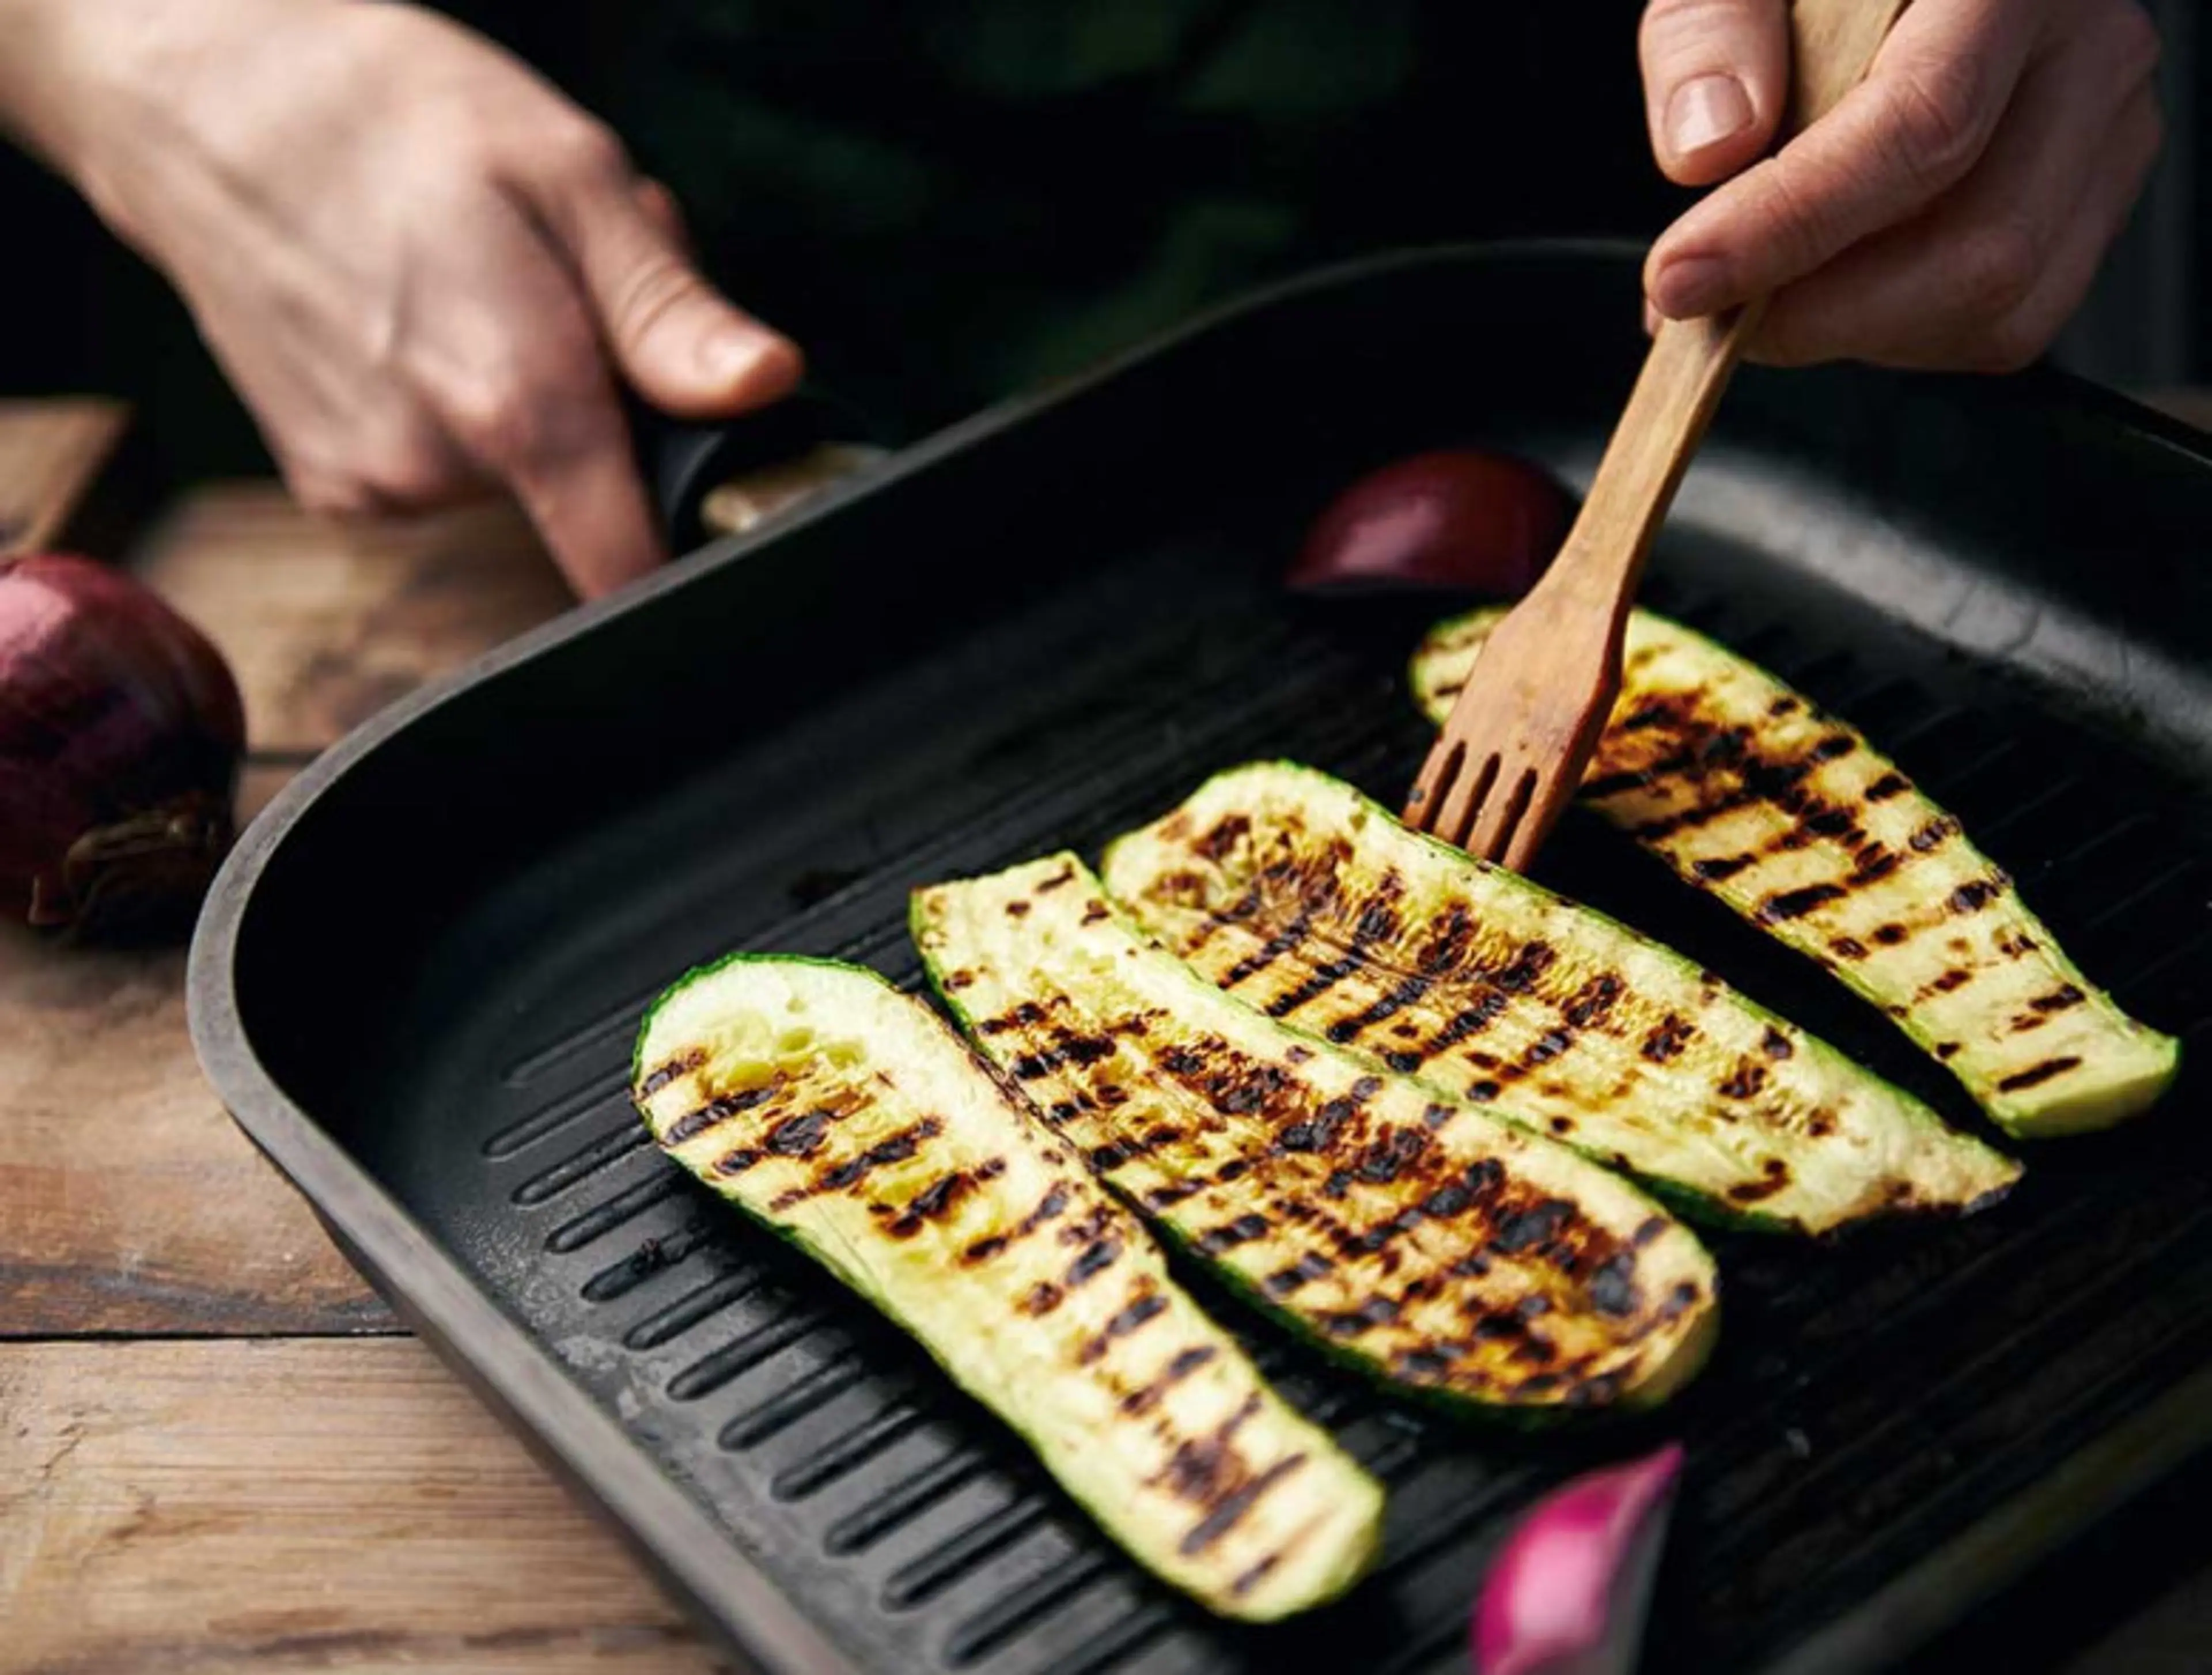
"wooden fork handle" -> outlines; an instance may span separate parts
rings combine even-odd
[[[1727,316],[1662,322],[1563,549],[1536,592],[1554,601],[1583,601],[1588,610],[1604,611],[1617,599],[1622,602],[1615,617],[1625,617],[1626,607],[1660,526],[1762,308],[1756,303]]]
[[[1766,301],[1763,297],[1725,315],[1662,323],[1564,549],[1547,579],[1547,592],[1620,602],[1615,633],[1662,521],[1747,342],[1755,333]],[[1792,8],[1793,85],[1783,132],[1791,137],[1825,114],[1864,77],[1890,28],[1911,0],[1796,0]]]
[[[1791,10],[1793,77],[1790,105],[1784,116],[1783,134],[1793,137],[1826,113],[1866,76],[1893,26],[1911,0],[1795,0]]]

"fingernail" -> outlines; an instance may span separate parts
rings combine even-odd
[[[766,354],[771,341],[765,333],[738,327],[726,327],[709,333],[702,346],[701,357],[705,370],[713,379],[725,384],[738,381],[751,372]]]
[[[1669,149],[1677,161],[1686,159],[1749,128],[1755,116],[1747,89],[1735,76],[1720,72],[1695,76],[1677,88],[1668,100],[1665,124]]]
[[[1705,257],[1686,257],[1671,261],[1661,268],[1651,288],[1651,300],[1662,313],[1672,319],[1687,319],[1716,312],[1726,300],[1727,268],[1720,259]]]

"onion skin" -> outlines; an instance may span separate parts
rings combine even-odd
[[[1680,1446],[1670,1444],[1641,1460],[1585,1474],[1550,1494],[1522,1519],[1490,1567],[1474,1615],[1472,1650],[1474,1675],[1631,1675],[1636,1666],[1651,1582],[1682,1458]]]
[[[1571,509],[1565,494],[1548,475],[1522,460],[1481,450],[1455,448],[1418,454],[1370,472],[1345,489],[1316,519],[1285,580],[1292,589],[1310,593],[1449,589],[1501,598],[1517,598],[1530,588],[1554,556],[1568,527]]]
[[[0,910],[34,924],[92,934],[169,928],[195,907],[233,838],[232,798],[244,744],[244,714],[236,683],[215,646],[160,598],[129,576],[94,561],[58,554],[0,560]]]

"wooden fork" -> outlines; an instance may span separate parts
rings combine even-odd
[[[1765,311],[1763,297],[1728,315],[1662,324],[1572,529],[1546,575],[1487,638],[1407,802],[1404,822],[1516,870],[1524,870],[1579,783],[1620,692],[1624,629],[1638,576],[1663,517],[1742,349]],[[1862,79],[1905,0],[1796,0],[1792,9],[1794,87],[1784,133],[1793,135],[1825,113]]]

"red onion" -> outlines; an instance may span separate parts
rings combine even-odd
[[[167,927],[198,901],[233,836],[231,799],[244,741],[243,710],[234,678],[213,645],[151,592],[122,573],[88,560],[58,555],[0,559],[0,909],[36,924],[93,932]]]
[[[1650,1595],[1683,1451],[1672,1443],[1641,1460],[1585,1474],[1552,1493],[1523,1517],[1490,1568],[1474,1613],[1472,1660],[1476,1675],[1631,1675],[1636,1666]]]
[[[1285,580],[1292,588],[1312,592],[1417,588],[1460,589],[1498,598],[1517,598],[1533,586],[1558,549],[1570,520],[1567,497],[1552,477],[1521,460],[1480,450],[1461,449],[1425,452],[1382,468],[1358,480],[1330,503],[1314,524]]]

